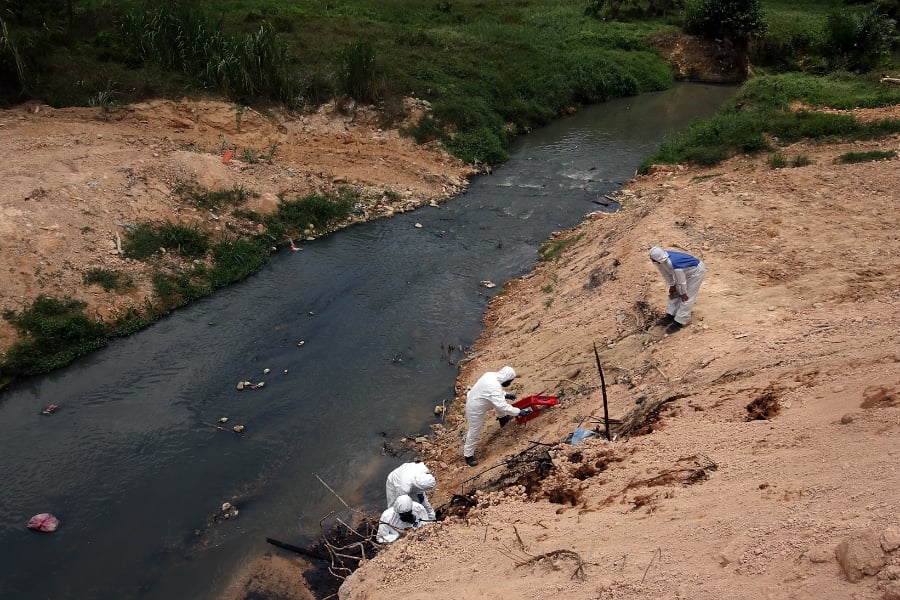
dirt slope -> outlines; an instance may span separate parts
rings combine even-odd
[[[158,101],[113,108],[110,112],[83,108],[55,109],[35,103],[0,112],[0,146],[4,149],[0,172],[0,310],[21,310],[40,294],[71,296],[88,303],[88,313],[105,320],[130,307],[141,307],[152,294],[147,265],[123,258],[116,247],[131,225],[147,221],[167,221],[198,226],[221,235],[247,231],[250,224],[223,211],[200,210],[176,192],[181,185],[211,191],[242,188],[255,194],[242,208],[265,214],[275,209],[280,195],[290,199],[313,193],[327,193],[345,186],[361,193],[360,221],[451,198],[464,188],[472,169],[436,149],[419,147],[395,129],[382,129],[374,114],[362,108],[341,116],[330,105],[311,115],[264,114],[226,102]],[[131,293],[105,292],[99,285],[85,286],[81,275],[94,266],[130,274],[138,285]],[[5,320],[0,321],[0,353],[16,340],[16,333]],[[410,118],[415,118],[425,107],[422,102],[409,101]],[[225,165],[221,157],[230,148],[235,157]]]
[[[599,426],[603,402],[593,349],[596,342],[605,374],[611,417],[630,423],[637,412],[649,413],[645,427],[610,443],[599,438],[548,447],[555,466],[542,480],[529,473],[506,490],[478,494],[479,504],[465,515],[414,531],[351,576],[341,589],[341,599],[410,598],[655,598],[834,598],[883,599],[900,598],[900,366],[900,244],[898,214],[900,159],[843,166],[832,162],[841,153],[871,149],[900,150],[900,136],[878,142],[817,146],[802,144],[781,150],[788,157],[809,156],[810,166],[770,170],[764,157],[735,159],[707,171],[665,166],[630,182],[621,193],[624,206],[617,214],[595,214],[575,230],[558,235],[575,240],[561,258],[512,283],[492,302],[484,331],[459,379],[457,400],[425,457],[438,478],[437,505],[452,494],[484,487],[507,471],[503,461],[540,442],[554,445],[578,426]],[[461,460],[464,391],[484,370],[497,370],[506,363],[520,372],[513,386],[520,396],[541,393],[559,394],[562,403],[523,427],[488,425],[479,449],[480,466],[469,469]],[[688,251],[704,259],[708,272],[690,326],[668,337],[652,322],[664,312],[666,289],[646,253],[655,244]],[[749,407],[769,418],[748,420]],[[900,116],[900,106],[877,114]]]

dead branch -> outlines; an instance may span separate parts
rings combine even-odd
[[[888,77],[882,77],[880,80],[881,83],[889,83],[893,84],[900,85],[900,78]]]
[[[528,553],[526,549],[525,545],[515,525],[514,524],[513,528],[515,535],[519,545],[523,552]]]
[[[649,569],[657,555],[661,555],[661,548],[658,547],[651,558],[651,560],[648,564],[645,570],[640,583],[643,584],[644,580]]]
[[[534,564],[545,559],[562,558],[574,560],[576,564],[576,568],[570,579],[577,579],[584,582],[585,578],[584,567],[586,563],[582,559],[579,554],[573,551],[564,549],[559,549],[542,554],[520,562],[515,565],[517,567],[525,566],[530,564]]]
[[[319,481],[325,487],[349,510],[353,510],[331,487],[320,478],[318,474],[314,474]]]

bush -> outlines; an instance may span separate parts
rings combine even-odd
[[[828,19],[826,34],[822,47],[821,52],[831,63],[832,68],[861,72],[868,72],[889,59],[896,25],[895,21],[879,13],[876,7],[865,11],[852,13],[840,12],[832,13]]]
[[[686,32],[708,39],[728,39],[737,45],[746,44],[749,40],[762,36],[767,29],[759,0],[691,0],[685,5],[684,18],[684,28]]]
[[[105,345],[107,340],[107,329],[103,324],[93,320],[83,313],[85,302],[61,299],[40,295],[29,308],[18,314],[8,310],[2,316],[15,327],[21,337],[8,351],[3,362],[3,371],[14,376],[27,376],[45,373],[69,363],[73,360]]]
[[[778,169],[786,167],[788,163],[786,158],[781,152],[777,152],[768,158],[768,164],[771,169]]]

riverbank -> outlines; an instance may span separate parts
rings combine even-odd
[[[294,115],[281,112],[263,115],[251,109],[224,102],[160,100],[110,109],[90,108],[55,109],[36,103],[0,112],[0,142],[7,151],[0,172],[4,185],[0,216],[0,311],[23,311],[41,294],[86,302],[85,315],[105,323],[131,311],[143,311],[154,302],[153,273],[184,267],[176,252],[153,264],[123,257],[122,243],[134,225],[150,222],[175,223],[223,237],[257,233],[255,222],[228,208],[203,208],[179,191],[185,189],[209,192],[244,190],[247,200],[237,208],[263,216],[275,212],[280,198],[292,199],[310,194],[332,195],[349,188],[358,198],[351,222],[370,220],[446,200],[462,192],[473,169],[434,146],[419,146],[395,129],[381,129],[377,114],[364,107],[341,114],[329,105],[312,114]],[[116,274],[134,284],[125,289],[106,289],[99,283],[86,283],[84,277],[92,268]],[[8,321],[0,319],[0,354],[5,353],[20,336]],[[418,118],[427,105],[409,101],[409,120]],[[229,149],[234,157],[222,160]]]
[[[875,141],[833,144],[798,144],[779,150],[784,156],[808,158],[807,166],[772,169],[765,156],[735,158],[713,168],[656,167],[621,190],[622,211],[592,215],[585,223],[554,238],[561,255],[508,285],[490,304],[485,330],[460,373],[457,398],[424,455],[440,482],[431,503],[438,505],[458,493],[481,489],[477,505],[465,514],[419,530],[384,551],[349,578],[340,591],[343,600],[392,597],[641,598],[900,597],[900,502],[896,496],[900,401],[896,333],[900,327],[900,240],[897,236],[897,159],[840,165],[833,160],[848,152],[900,150],[900,136]],[[488,424],[479,447],[480,466],[467,468],[460,457],[465,389],[483,372],[508,364],[520,373],[512,388],[520,395],[559,394],[562,403],[522,428]],[[690,326],[668,337],[653,322],[662,315],[667,290],[646,255],[655,243],[702,256],[709,270]],[[579,424],[598,425],[604,405],[593,350],[595,343],[605,372],[610,416],[624,423],[612,444],[595,437],[575,447],[559,443]],[[544,443],[556,467],[540,480],[531,475],[497,486],[507,470],[504,460]],[[900,106],[854,113],[861,118],[900,118]]]

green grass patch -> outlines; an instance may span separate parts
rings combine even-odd
[[[106,292],[115,291],[125,291],[135,288],[134,280],[128,274],[113,270],[101,268],[92,268],[83,274],[83,279],[84,283],[89,285],[94,284],[100,285]]]
[[[177,187],[175,191],[182,200],[189,202],[199,208],[210,209],[220,209],[224,207],[230,207],[239,206],[243,204],[249,199],[259,195],[241,186],[236,186],[230,189],[210,190],[184,185]]]
[[[196,226],[166,223],[143,223],[127,233],[123,245],[123,253],[126,258],[145,260],[153,256],[167,252],[174,252],[186,258],[200,258],[205,255],[209,247],[208,236]]]
[[[842,154],[834,161],[838,163],[848,164],[888,160],[898,157],[897,151],[885,151],[876,150],[872,151],[853,152]]]
[[[344,189],[335,197],[314,194],[290,200],[282,198],[277,212],[262,219],[267,231],[264,237],[275,244],[282,244],[289,239],[297,239],[326,233],[336,225],[349,217],[358,198],[355,192]]]
[[[570,247],[580,240],[585,235],[584,231],[573,235],[562,236],[544,243],[539,249],[539,257],[541,261],[546,262],[558,260],[566,249]]]
[[[1,364],[4,375],[18,377],[30,376],[48,372],[65,365],[82,356],[105,345],[107,340],[107,329],[105,325],[88,317],[84,312],[85,303],[79,301],[55,298],[41,295],[27,308],[19,313],[7,310],[2,316],[15,327],[21,337],[4,356]]]
[[[788,163],[787,159],[781,152],[777,152],[770,156],[767,162],[771,169],[778,169],[786,167]]]
[[[900,103],[900,88],[880,84],[876,78],[853,76],[842,72],[823,77],[795,74],[760,77],[745,84],[734,98],[714,117],[693,123],[687,130],[665,141],[657,152],[642,163],[642,171],[652,164],[692,163],[710,167],[736,154],[755,154],[773,149],[770,139],[782,144],[805,140],[825,141],[875,139],[900,131],[900,120],[892,119],[862,123],[849,114],[818,112],[814,108],[880,107]]]

